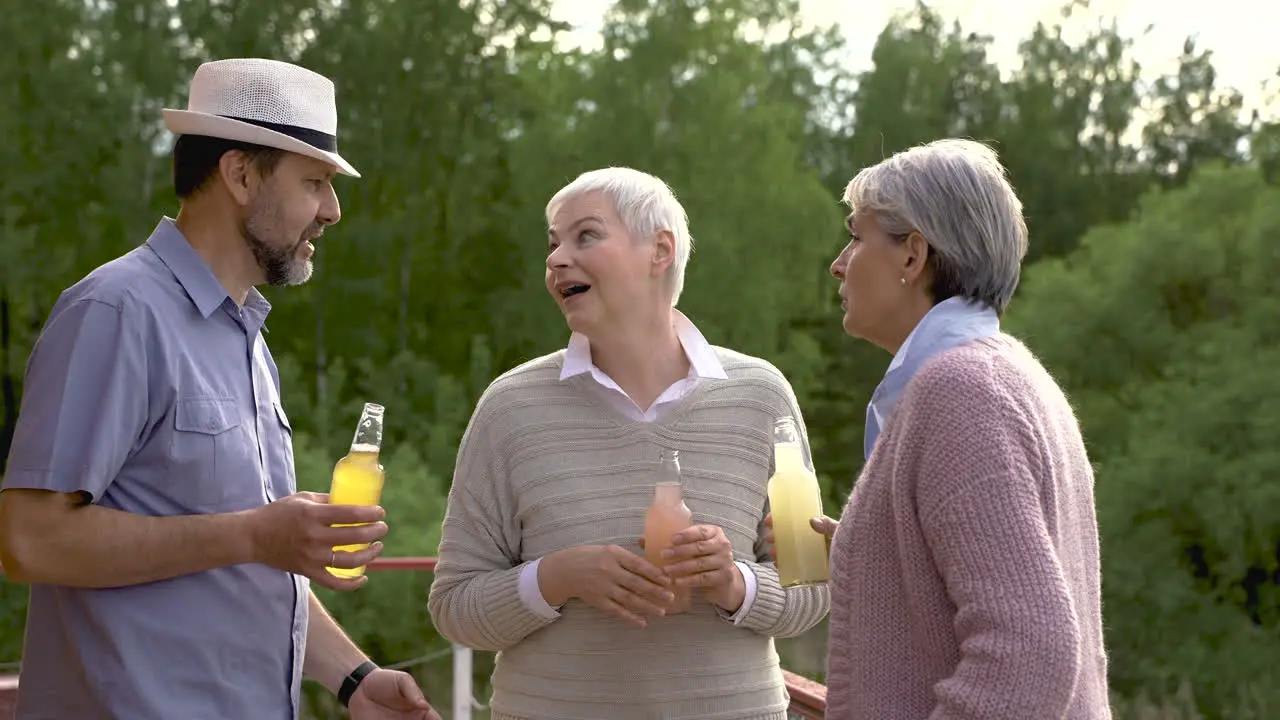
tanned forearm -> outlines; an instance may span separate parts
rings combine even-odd
[[[310,592],[309,617],[306,652],[304,660],[304,676],[318,682],[336,695],[347,675],[368,658],[348,637],[314,594]]]
[[[75,495],[29,490],[9,490],[0,495],[0,560],[8,577],[15,582],[50,584],[90,588],[120,587],[153,582],[251,561],[252,547],[244,513],[158,517],[144,516],[84,503]]]

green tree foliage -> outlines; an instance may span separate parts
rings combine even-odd
[[[1280,307],[1280,261],[1274,246],[1280,235],[1280,190],[1266,185],[1255,169],[1210,167],[1195,174],[1185,189],[1146,196],[1133,223],[1092,230],[1071,256],[1041,262],[1029,272],[1030,287],[1009,315],[1011,330],[1026,340],[1071,392],[1097,464],[1099,521],[1103,531],[1105,603],[1115,690],[1126,695],[1153,688],[1171,693],[1187,680],[1207,717],[1268,717],[1280,704],[1280,694],[1269,678],[1280,656],[1280,491],[1273,478],[1280,461],[1280,412],[1271,400],[1280,396],[1280,341],[1274,320]]]
[[[839,510],[860,468],[864,406],[890,358],[843,335],[827,266],[844,242],[840,191],[857,170],[916,143],[959,134],[995,144],[1025,202],[1032,239],[1026,274],[1006,324],[1033,347],[1072,395],[1097,466],[1109,648],[1119,717],[1260,718],[1280,715],[1275,689],[1280,523],[1274,489],[1280,421],[1274,410],[1279,223],[1280,127],[1275,118],[1243,115],[1244,95],[1220,85],[1210,55],[1189,41],[1169,76],[1142,80],[1129,39],[1110,21],[1079,29],[1081,1],[1065,6],[1061,21],[1030,27],[1012,71],[993,64],[990,38],[971,33],[922,4],[894,18],[876,39],[870,69],[856,74],[842,66],[838,33],[801,24],[796,0],[618,0],[605,19],[599,48],[565,50],[545,0],[94,0],[10,3],[0,20],[0,245],[0,456],[7,453],[30,347],[58,293],[91,268],[139,244],[163,213],[175,214],[160,107],[183,107],[189,74],[205,58],[256,55],[300,62],[336,80],[342,150],[366,176],[337,181],[344,217],[319,243],[316,275],[303,288],[271,289],[270,342],[279,361],[302,489],[325,490],[365,401],[387,405],[388,555],[434,555],[456,446],[475,399],[493,377],[525,359],[563,346],[568,332],[543,287],[546,200],[580,171],[629,164],[667,179],[688,209],[696,245],[681,306],[714,342],[766,357],[789,374],[805,411],[831,513]],[[323,598],[356,639],[382,662],[409,661],[437,701],[447,705],[450,671],[424,607],[429,574],[379,574],[360,592]],[[0,662],[19,657],[26,589],[0,583]],[[821,676],[821,629],[780,647],[789,666]],[[308,687],[314,717],[341,717],[318,688]],[[485,698],[492,656],[480,655],[476,665],[477,697]]]

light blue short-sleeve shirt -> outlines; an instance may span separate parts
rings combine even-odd
[[[173,222],[165,217],[144,245],[98,268],[60,296],[33,348],[3,489],[24,488],[83,493],[103,507],[149,516],[222,513],[251,509],[296,492],[290,424],[281,404],[278,373],[263,334],[270,304],[254,289],[242,307],[236,304]],[[281,720],[297,718],[308,617],[309,580],[259,564],[243,564],[141,585],[102,590],[36,584],[31,587],[17,710],[18,720],[102,719]]]

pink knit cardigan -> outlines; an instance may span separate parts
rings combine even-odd
[[[902,396],[853,490],[831,546],[832,567],[827,716],[828,720],[1033,720],[1110,718],[1100,595],[1099,543],[1093,496],[1093,473],[1072,408],[1055,382],[1027,349],[1008,335],[995,335],[942,352],[919,369]]]

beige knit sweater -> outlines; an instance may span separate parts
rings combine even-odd
[[[1049,375],[1026,348],[1009,336],[997,335],[944,351],[921,366],[909,383],[856,484],[833,541],[827,720],[1105,720],[1110,717],[1101,607],[1099,541],[1093,495],[1093,473],[1071,406]]]
[[[803,431],[803,420],[788,382],[770,363],[716,347],[728,379],[706,379],[677,408],[655,423],[634,422],[603,403],[587,386],[587,375],[559,380],[563,350],[531,361],[495,379],[479,400],[461,444],[439,550],[439,562],[427,604],[436,627],[447,639],[474,648],[499,652],[491,707],[494,720],[626,720],[633,718],[752,720],[784,720],[788,702],[773,638],[798,635],[822,620],[830,604],[826,586],[783,590],[761,538],[768,479],[772,470],[772,425],[777,416],[792,415]],[[719,525],[734,545],[735,559],[747,562],[757,577],[757,596],[739,626],[703,600],[690,612],[651,620],[645,629],[636,629],[577,600],[568,601],[557,620],[544,620],[522,604],[517,580],[523,565],[559,549],[591,544],[616,544],[640,554],[644,514],[652,499],[659,447],[679,450],[686,500],[695,522]]]

